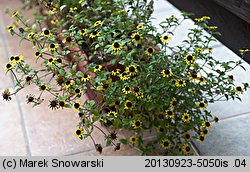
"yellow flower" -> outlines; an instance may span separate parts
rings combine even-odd
[[[135,94],[137,99],[140,99],[144,97],[143,93],[140,92]]]
[[[197,78],[200,84],[204,84],[206,81],[205,77],[202,76]]]
[[[146,55],[151,56],[153,56],[151,55],[155,52],[154,48],[150,47],[146,49]]]
[[[122,91],[123,93],[127,94],[131,93],[131,89],[127,86],[123,88]]]
[[[164,132],[164,128],[162,126],[158,126],[160,127],[157,127],[157,132],[159,133],[163,133]]]
[[[18,56],[19,55],[15,56],[12,56],[9,62],[14,63],[20,63],[22,61],[23,57],[22,55]]]
[[[134,135],[132,136],[131,136],[129,140],[130,140],[130,143],[134,145],[135,144],[137,143],[138,138]]]
[[[9,33],[14,32],[14,30],[15,26],[13,24],[12,26],[8,26],[7,28],[8,32],[11,32]]]
[[[90,80],[91,76],[88,74],[84,74],[84,75],[81,79],[81,81],[86,82]]]
[[[236,86],[234,89],[235,93],[240,94],[244,93],[243,92],[243,90],[240,86]]]
[[[136,27],[139,31],[140,30],[144,29],[144,26],[143,25],[139,25]]]
[[[58,47],[58,45],[53,43],[49,45],[49,50],[51,51],[55,51]]]
[[[138,71],[136,66],[132,65],[131,65],[127,67],[126,68],[126,73],[127,73],[131,76],[137,75],[136,74]]]
[[[170,148],[171,146],[170,141],[167,139],[165,139],[161,141],[161,146],[166,150]]]
[[[109,111],[111,112],[108,112],[107,117],[112,117],[117,118],[117,112],[113,111]]]
[[[214,122],[217,123],[219,122],[219,118],[216,116],[214,116]]]
[[[17,16],[18,16],[18,11],[14,11],[16,12],[13,12],[12,17],[13,18]]]
[[[46,29],[42,31],[44,32],[41,33],[42,36],[46,37],[50,37],[52,35],[50,31]]]
[[[186,85],[186,84],[185,80],[176,80],[175,83],[176,86],[179,87],[185,87]]]
[[[174,112],[171,110],[165,110],[166,118],[173,118],[174,116]]]
[[[122,49],[122,45],[120,43],[116,42],[111,45],[112,50],[116,51],[120,51]]]
[[[199,135],[197,139],[198,141],[203,142],[204,142],[205,138],[205,136],[203,135]]]
[[[85,0],[79,0],[78,4],[79,3],[80,4]]]
[[[182,116],[182,118],[181,118],[183,122],[189,122],[190,120],[190,115],[188,113],[184,113]]]
[[[161,73],[163,77],[167,77],[168,79],[168,77],[173,75],[172,71],[170,70],[172,69],[164,69],[164,71],[163,69]]]
[[[50,14],[54,14],[55,13],[57,9],[54,7],[50,9],[49,12]]]
[[[188,133],[184,133],[184,138],[189,141],[191,139],[191,135]]]
[[[246,49],[240,49],[240,53],[243,54],[250,51],[248,48],[244,48]]]
[[[81,102],[76,102],[75,104],[74,102],[73,108],[75,111],[79,111],[79,109],[80,109],[82,105]]]
[[[125,73],[120,74],[120,79],[122,80],[126,80],[130,79],[130,76],[126,75],[128,74],[124,72]]]
[[[204,122],[203,120],[202,127],[205,128],[211,128],[212,125],[211,124],[209,121],[205,120]]]
[[[174,96],[170,102],[170,106],[173,108],[177,105],[177,101],[175,97]]]
[[[167,35],[162,35],[161,40],[163,41],[161,42],[168,43],[171,39],[171,37]]]
[[[43,84],[40,86],[40,90],[43,91],[47,90],[48,89],[48,85],[47,84]]]
[[[94,72],[98,72],[101,71],[102,67],[102,65],[97,65],[96,67],[95,65]]]
[[[207,105],[208,104],[206,104],[202,101],[200,102],[199,103],[198,101],[197,106],[202,110],[206,109]]]
[[[5,68],[6,71],[8,71],[14,68],[15,66],[12,64],[8,63]]]
[[[77,88],[74,90],[75,94],[80,95],[81,95],[82,91],[81,89]]]
[[[65,88],[66,89],[70,88],[74,83],[74,81],[73,80],[69,80],[67,81],[66,81],[64,86]]]
[[[93,38],[100,36],[100,32],[96,31],[93,31],[90,35],[90,36],[88,37]]]
[[[96,27],[100,25],[101,23],[100,19],[98,22],[97,20],[94,24],[94,27]]]
[[[38,39],[38,35],[32,32],[31,31],[28,35],[28,39],[34,41],[36,41]]]
[[[203,49],[198,47],[198,48],[195,49],[196,52],[201,53],[204,51]]]
[[[111,71],[111,75],[117,76],[115,75],[120,74],[121,69],[120,71],[120,69],[116,69]]]
[[[55,60],[55,58],[50,58],[47,63],[47,65],[51,66],[54,62]]]
[[[81,139],[82,139],[82,137],[84,133],[84,132],[83,128],[80,128],[80,127],[76,129],[75,133],[76,137],[77,137]]]
[[[70,7],[70,12],[76,11],[77,9],[77,7]]]
[[[135,120],[132,125],[133,129],[136,129],[141,128],[142,124],[143,123],[139,120]]]
[[[184,57],[184,59],[188,65],[193,66],[194,64],[195,58],[196,60],[195,56],[192,55],[188,55]]]
[[[85,27],[83,30],[82,28],[80,35],[85,36],[87,32],[87,29]]]
[[[184,144],[186,145],[183,145],[182,149],[185,154],[186,152],[186,154],[190,152],[191,149],[189,145],[188,144]]]
[[[36,52],[35,54],[36,58],[38,58],[42,56],[43,55],[39,52]]]
[[[131,101],[127,100],[126,99],[124,106],[125,106],[124,109],[132,109],[133,107],[133,105]]]
[[[133,42],[138,43],[143,39],[142,35],[138,32],[134,33],[133,33],[131,37]]]

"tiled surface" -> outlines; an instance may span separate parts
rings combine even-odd
[[[27,88],[10,102],[5,102],[0,99],[0,140],[0,155],[99,155],[95,150],[90,140],[79,141],[74,135],[74,131],[78,121],[78,116],[71,109],[54,111],[48,108],[48,101],[41,106],[33,108],[25,103],[25,98],[26,94],[31,93],[36,94],[36,90],[32,88]],[[249,91],[242,96],[242,102],[238,101],[219,102],[209,106],[211,111],[222,119],[218,125],[214,125],[206,141],[202,144],[195,142],[199,152],[203,155],[250,155],[250,145],[248,141],[250,137],[248,133],[248,128],[250,120],[250,93]],[[0,63],[1,68],[6,64],[10,55],[20,54],[24,55],[25,60],[29,63],[33,61],[34,55],[34,51],[31,44],[25,42],[20,47],[17,39],[8,35],[5,29],[5,25],[12,24],[9,16],[3,15],[2,9],[9,5],[14,9],[20,6],[20,0],[1,0],[0,5],[1,12],[0,15],[0,50],[1,54]],[[153,14],[153,22],[155,25],[172,15],[180,15],[180,11],[164,0],[155,0],[155,10]],[[237,60],[240,58],[225,47],[220,43],[213,43],[215,57],[221,60]],[[173,46],[181,43],[185,37],[188,31],[187,29],[194,23],[188,19],[182,26],[176,29],[175,34],[169,46]],[[140,155],[140,152],[127,146],[122,146],[120,151],[113,152],[113,147],[104,147],[103,151],[103,155]],[[247,71],[237,69],[232,73],[235,77],[237,83],[246,82],[250,82],[249,72],[250,66],[245,63],[244,65]],[[5,71],[0,70],[0,90],[2,94],[4,88],[12,88],[13,84],[10,75],[5,76]],[[94,135],[98,143],[103,143],[100,134],[96,133]],[[122,131],[118,133],[121,137],[130,136],[131,133]],[[145,133],[145,136],[152,136],[153,133]],[[32,63],[32,66],[40,67],[36,64]],[[44,96],[49,99],[49,94]]]
[[[241,116],[221,121],[218,125],[214,124],[214,125],[211,129],[204,143],[202,144],[197,144],[197,146],[201,154],[202,155],[217,156],[215,155],[228,156],[250,156],[250,146],[249,142],[250,138],[249,128],[250,124],[250,113],[243,116]]]

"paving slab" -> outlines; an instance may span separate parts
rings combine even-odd
[[[222,121],[220,121],[218,125],[214,124],[204,142],[205,143],[200,143],[196,141],[194,141],[196,146],[199,150],[201,154],[201,155],[208,156],[250,156],[250,142],[249,144],[250,136],[249,130],[250,120],[250,113],[243,116],[239,116],[234,118],[227,119]]]

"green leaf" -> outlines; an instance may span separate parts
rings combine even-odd
[[[119,141],[123,144],[128,144],[128,143],[127,139],[120,139]]]

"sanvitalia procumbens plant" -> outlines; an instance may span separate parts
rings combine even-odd
[[[48,106],[53,110],[68,108],[74,109],[76,114],[79,114],[80,121],[74,134],[82,140],[90,136],[97,151],[102,152],[103,145],[97,143],[92,135],[94,130],[98,130],[103,134],[107,145],[114,145],[114,150],[119,150],[122,143],[137,147],[144,154],[156,154],[160,152],[163,155],[189,155],[191,148],[190,143],[193,138],[203,142],[212,126],[212,121],[219,122],[217,116],[207,109],[208,104],[231,99],[240,99],[239,95],[249,88],[247,82],[240,85],[235,85],[233,76],[228,73],[238,67],[243,67],[241,61],[233,61],[223,62],[215,59],[212,55],[212,49],[209,44],[214,41],[213,35],[218,33],[215,26],[208,26],[209,17],[205,16],[195,20],[195,24],[191,27],[186,39],[180,45],[172,47],[168,44],[175,35],[174,31],[187,17],[186,13],[179,17],[171,16],[160,24],[162,31],[158,31],[152,24],[153,1],[138,0],[96,1],[81,0],[77,1],[44,1],[39,0],[38,5],[44,9],[42,16],[38,14],[34,15],[36,19],[33,24],[23,16],[21,12],[14,11],[11,16],[16,19],[15,23],[6,29],[13,35],[20,37],[22,41],[31,41],[36,49],[36,53],[27,57],[20,55],[11,56],[5,70],[13,74],[16,81],[16,88],[14,92],[7,90],[2,94],[5,100],[10,100],[12,95],[16,94],[28,85],[32,85],[40,89],[40,95],[27,94],[27,103],[38,105],[42,103],[44,91],[50,93],[53,97]],[[33,58],[37,63],[41,64],[41,69],[33,68],[25,62],[27,58]],[[130,136],[126,138],[118,138],[117,134],[120,130],[130,130]],[[89,89],[96,96],[91,100],[82,101],[83,96],[87,93]],[[144,139],[145,131],[150,131],[154,133],[154,137],[149,140]],[[49,20],[49,27],[42,27]],[[210,35],[204,34],[205,29]]]

